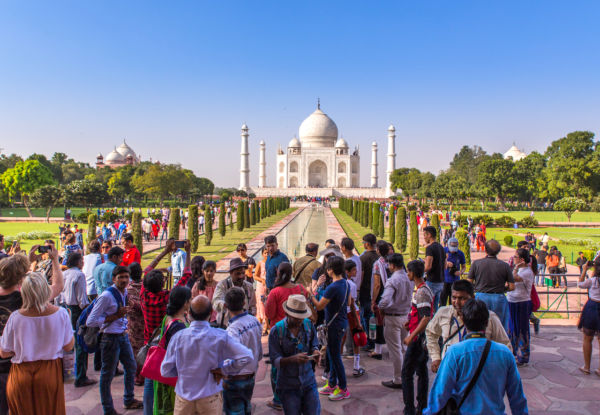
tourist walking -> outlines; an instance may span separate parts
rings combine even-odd
[[[88,244],[88,248],[90,253],[84,256],[83,266],[82,271],[85,275],[86,281],[86,288],[88,297],[91,301],[97,297],[97,292],[93,274],[96,267],[103,263],[103,259],[100,253],[100,248],[101,246],[99,240],[93,240]]]
[[[252,351],[238,342],[224,331],[210,326],[208,320],[212,312],[212,306],[210,301],[207,297],[200,295],[192,299],[189,311],[191,322],[189,327],[178,332],[171,338],[161,367],[161,374],[165,377],[176,377],[174,415],[220,415],[223,410],[222,388],[221,381],[223,376],[242,369],[251,362],[254,357]]]
[[[311,289],[312,284],[311,275],[322,265],[316,260],[319,245],[315,243],[308,243],[305,248],[305,256],[303,256],[294,261],[293,268],[293,281],[303,285],[307,290]]]
[[[228,317],[225,306],[225,295],[227,291],[234,287],[239,287],[243,289],[246,295],[246,301],[244,306],[244,310],[249,312],[252,316],[256,314],[256,299],[253,287],[250,283],[245,280],[245,272],[246,266],[238,256],[230,261],[229,276],[217,284],[212,301],[213,306],[217,314],[217,326],[223,328],[227,327]]]
[[[278,373],[276,384],[277,395],[281,398],[282,407],[285,415],[320,415],[321,409],[313,365],[318,364],[320,356],[319,347],[316,330],[309,318],[312,313],[309,308],[305,297],[301,295],[291,295],[283,306],[286,316],[271,329],[269,336],[269,356]]]
[[[475,294],[473,286],[468,280],[459,280],[453,283],[451,298],[452,305],[440,307],[427,326],[425,331],[427,342],[427,349],[432,361],[431,368],[432,372],[437,372],[440,364],[449,347],[462,341],[466,335],[462,314],[462,308],[467,301],[475,298]],[[505,345],[510,349],[512,348],[511,343],[504,328],[499,318],[493,311],[489,311],[489,319],[485,331],[486,338]],[[441,337],[443,344],[438,343]]]
[[[406,347],[404,341],[407,335],[406,325],[409,321],[408,317],[411,309],[411,299],[414,286],[407,274],[404,263],[403,256],[395,253],[388,256],[387,261],[389,269],[392,274],[387,280],[385,284],[384,289],[378,304],[378,308],[384,314],[384,321],[383,332],[393,366],[393,378],[389,381],[382,381],[382,385],[390,388],[397,389],[402,388],[402,376],[403,360]]]
[[[284,263],[286,262],[280,264],[277,270],[277,277],[275,281],[274,288],[269,292],[265,306],[265,312],[268,319],[270,328],[271,328],[279,321],[285,318],[285,312],[283,309],[283,305],[289,296],[297,294],[307,297],[309,296],[309,292],[305,289],[303,285],[294,283],[292,281],[292,267],[290,263]]]
[[[529,361],[530,349],[530,328],[529,321],[532,310],[531,297],[531,292],[534,281],[534,274],[530,265],[530,256],[528,248],[520,248],[516,250],[514,257],[513,278],[515,282],[515,289],[507,293],[507,299],[509,304],[510,316],[510,322],[508,334],[511,341],[514,356],[517,360],[517,365],[520,366],[526,365]]]
[[[437,242],[436,238],[438,230],[432,226],[428,226],[423,229],[423,236],[426,244],[425,255],[425,264],[426,282],[428,286],[434,294],[434,312],[437,310],[440,304],[440,299],[444,286],[446,263],[446,254],[443,246]]]
[[[600,338],[600,258],[596,258],[593,262],[589,261],[583,265],[583,269],[578,282],[578,287],[582,289],[587,289],[589,298],[583,309],[578,324],[578,328],[583,332],[583,348],[584,366],[579,369],[586,374],[591,374],[591,367],[592,345],[594,337]],[[587,273],[590,266],[593,266],[593,272],[591,277],[587,279]],[[600,369],[596,369],[594,373],[600,377]]]
[[[268,323],[265,312],[266,292],[266,270],[265,265],[268,254],[266,246],[262,248],[262,260],[258,262],[255,270],[254,279],[256,286],[255,292],[257,304],[257,311],[256,316],[263,326],[264,330],[264,335],[268,335]]]
[[[427,364],[429,358],[425,343],[425,329],[432,316],[434,295],[423,279],[424,273],[424,264],[418,260],[413,260],[407,264],[407,271],[408,279],[417,287],[413,295],[408,326],[410,334],[403,340],[407,347],[402,368],[402,383],[404,406],[404,415],[411,415],[420,414],[427,405],[427,395],[429,383]],[[414,402],[414,374],[418,375],[417,392],[417,406],[415,410]]]
[[[358,286],[358,295],[360,307],[360,311],[361,323],[364,328],[368,328],[371,315],[372,317],[371,285],[373,265],[379,257],[375,249],[377,241],[376,237],[372,234],[365,234],[362,239],[364,251],[360,257],[362,272],[361,282]],[[374,346],[373,340],[369,339],[366,348],[368,350],[373,350]]]
[[[441,411],[451,399],[460,405],[460,413],[470,414],[505,415],[504,395],[507,394],[512,415],[528,414],[527,402],[514,358],[510,350],[503,345],[486,339],[485,332],[489,317],[487,306],[483,301],[472,299],[463,304],[462,313],[466,332],[465,339],[449,349],[441,364],[430,393],[428,407],[423,411],[423,415],[434,415]],[[477,386],[467,390],[473,378]]]
[[[506,297],[505,292],[515,290],[514,278],[508,264],[498,259],[497,256],[500,252],[501,248],[500,244],[495,240],[492,239],[485,243],[486,257],[474,261],[471,266],[468,278],[474,285],[476,293],[476,298],[485,302],[489,310],[494,311],[500,319],[504,328],[508,333],[510,321],[510,314]]]
[[[328,395],[330,400],[337,401],[350,398],[350,393],[347,388],[345,372],[341,354],[342,339],[347,327],[347,307],[355,307],[349,291],[349,285],[343,277],[344,273],[344,260],[336,255],[327,259],[326,270],[328,275],[333,281],[326,289],[322,297],[318,302],[313,296],[309,297],[317,310],[325,310],[325,320],[327,336],[327,356],[330,366],[329,378],[325,385],[319,389],[319,394]]]
[[[264,238],[264,242],[268,252],[268,256],[265,263],[266,273],[266,282],[267,290],[269,291],[273,288],[276,277],[278,267],[280,263],[285,262],[290,262],[288,258],[284,253],[279,250],[278,245],[277,239],[275,235],[270,235]]]
[[[70,255],[67,261],[67,270],[63,272],[64,280],[64,289],[61,295],[61,302],[70,310],[72,327],[75,332],[77,329],[77,322],[82,312],[89,304],[86,287],[86,275],[81,271],[84,261],[81,253],[75,252]],[[75,364],[76,370],[74,387],[85,387],[98,382],[87,377],[88,355],[77,342],[75,346]]]
[[[262,335],[262,327],[257,318],[244,311],[245,293],[242,288],[234,287],[225,294],[225,304],[229,314],[229,322],[226,333],[253,352],[253,359],[244,367],[237,371],[233,371],[223,380],[223,412],[227,415],[250,415],[252,407],[251,401],[255,383],[255,375],[258,369],[258,365],[263,356],[261,339]]]
[[[446,306],[451,296],[451,288],[453,283],[459,279],[466,269],[466,259],[464,253],[459,248],[459,243],[457,238],[453,237],[448,240],[447,248],[445,248],[446,258],[446,262],[444,268],[444,286],[440,298],[440,306]]]
[[[546,258],[546,266],[552,280],[552,284],[553,288],[558,288],[560,282],[559,269],[560,261],[560,257],[556,246],[552,246],[550,249],[548,254]]]
[[[126,267],[130,265],[136,261],[139,265],[141,262],[141,255],[138,249],[134,243],[133,236],[131,233],[122,233],[121,241],[125,250],[121,264],[121,265]]]
[[[122,248],[114,246],[107,252],[107,260],[102,264],[96,267],[93,272],[96,289],[98,296],[102,294],[112,283],[113,278],[112,273],[115,267],[122,262],[123,255],[125,252]]]
[[[113,403],[111,388],[112,383],[119,360],[122,364],[125,372],[124,379],[124,405],[126,409],[141,409],[143,405],[141,401],[134,399],[134,381],[136,369],[136,364],[127,331],[127,320],[126,316],[127,310],[127,287],[130,281],[130,276],[128,268],[121,266],[116,266],[113,270],[113,285],[107,288],[98,298],[86,321],[87,327],[99,327],[102,334],[99,346],[101,354],[100,397],[105,415],[111,415],[116,414]]]
[[[70,352],[74,346],[73,329],[66,310],[51,304],[52,291],[43,275],[33,271],[25,277],[21,286],[22,308],[11,314],[6,323],[0,342],[0,357],[4,359],[11,358],[12,364],[7,382],[7,397],[10,413],[16,415],[50,414],[57,415],[66,415],[62,362],[63,352]]]
[[[544,280],[546,271],[546,261],[548,254],[547,248],[548,249],[547,245],[542,245],[540,248],[534,251],[534,256],[536,259],[538,266],[538,271],[535,277],[535,285],[540,286],[544,284]]]

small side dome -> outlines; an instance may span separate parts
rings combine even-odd
[[[97,153],[99,154],[95,157],[98,159],[103,159],[103,155],[101,153]]]
[[[289,148],[300,148],[301,146],[301,144],[297,137],[295,137],[289,142],[288,147]]]
[[[345,139],[341,138],[339,139],[338,139],[335,145],[336,148],[348,148],[348,145]]]
[[[391,124],[388,128],[388,131],[395,131],[395,129],[394,125]]]
[[[109,162],[123,162],[125,161],[125,157],[116,150],[116,148],[108,154],[106,158],[106,161]]]

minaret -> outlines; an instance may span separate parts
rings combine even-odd
[[[266,172],[265,149],[265,143],[262,139],[259,144],[260,148],[259,153],[259,185],[258,183],[259,188],[263,188],[266,187]]]
[[[376,188],[377,188],[378,177],[377,174],[377,165],[378,167],[377,158],[377,143],[373,141],[372,146],[372,151],[371,172],[371,187]]]
[[[240,165],[240,190],[249,191],[249,158],[248,143],[249,131],[248,127],[245,123],[241,129],[241,150],[240,157],[241,155]]]
[[[392,124],[388,128],[388,149],[387,160],[386,183],[386,193],[385,191],[386,198],[392,196],[391,185],[391,175],[395,168],[395,132],[395,128]]]

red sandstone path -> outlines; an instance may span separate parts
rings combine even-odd
[[[574,326],[543,326],[539,335],[532,335],[532,347],[530,365],[519,369],[528,401],[530,413],[536,415],[598,415],[600,405],[600,377],[593,375],[585,376],[576,369],[582,365],[581,335]],[[387,352],[384,347],[384,360],[380,361],[368,358],[365,353],[361,353],[361,363],[367,372],[362,378],[352,378],[352,360],[344,359],[349,388],[352,395],[351,399],[339,402],[331,402],[325,398],[321,398],[322,414],[375,415],[395,415],[403,412],[402,390],[392,390],[381,386],[381,381],[391,379],[392,369]],[[102,414],[98,385],[85,388],[75,388],[69,383],[65,388],[67,403],[67,415],[89,414],[98,415]],[[282,414],[267,407],[265,402],[272,397],[269,376],[269,366],[262,361],[259,365],[253,399],[253,415]],[[112,392],[117,411],[128,414],[142,414],[141,410],[124,412],[122,400],[123,388],[122,378],[117,378],[113,381]],[[329,209],[326,209],[328,233],[337,241],[345,235],[341,227]],[[592,364],[592,369],[598,368],[598,350],[595,342]],[[99,373],[93,371],[93,363],[90,362],[88,373],[91,378],[98,379]],[[136,398],[142,399],[143,387],[135,387]],[[319,387],[325,382],[321,380],[322,369],[318,369],[317,378]],[[511,251],[507,249],[500,255],[504,259],[511,255]],[[263,340],[263,350],[267,351],[266,336]],[[430,373],[430,384],[436,375]]]

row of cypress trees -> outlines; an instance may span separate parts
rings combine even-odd
[[[385,212],[380,203],[363,200],[359,200],[344,198],[340,198],[339,203],[339,207],[362,226],[370,229],[375,236],[382,238],[386,238],[385,221]],[[408,237],[407,234],[407,215],[405,206],[390,206],[389,211],[389,221],[387,233],[387,239],[393,243],[400,252],[405,252],[407,248]],[[411,245],[410,249],[411,259],[417,258],[418,252],[418,228],[415,227],[414,232],[411,226],[411,235],[416,235],[416,246],[414,240],[411,236]],[[415,214],[415,226],[416,224],[416,212]],[[413,251],[417,253],[413,257]]]

